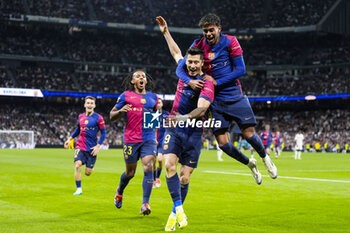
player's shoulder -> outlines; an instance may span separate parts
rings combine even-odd
[[[152,98],[153,98],[157,99],[158,97],[159,96],[155,93],[151,91],[147,91],[147,93],[146,94],[150,96]]]
[[[102,118],[103,120],[103,116],[100,114],[95,112],[94,114],[96,114],[96,116],[98,119]]]
[[[192,45],[192,46],[200,48],[204,48],[203,47],[205,44],[205,37],[203,37],[201,38],[195,39]]]
[[[79,118],[86,116],[85,115],[85,113],[80,113],[78,117]]]

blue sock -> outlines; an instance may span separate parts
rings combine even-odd
[[[231,157],[242,163],[246,165],[249,163],[249,158],[245,155],[237,148],[231,143],[230,142],[222,146],[220,146],[221,151],[222,150]]]
[[[181,184],[181,200],[182,204],[183,204],[186,198],[188,191],[189,187],[189,183],[185,184]],[[172,212],[175,213],[176,213],[175,205],[174,204]]]
[[[118,189],[118,193],[119,195],[123,195],[123,192],[125,188],[128,184],[129,182],[132,178],[132,177],[130,178],[125,175],[125,171],[121,176],[119,185]]]
[[[81,188],[81,180],[76,181],[78,180],[75,181],[76,185],[77,188]]]
[[[248,143],[252,145],[253,149],[254,148],[261,158],[265,158],[266,156],[266,152],[262,142],[260,138],[261,137],[259,137],[255,134],[251,137],[246,139]]]
[[[156,171],[153,171],[153,179],[155,182],[156,178]]]
[[[160,178],[161,172],[162,172],[162,168],[157,168],[156,171],[156,178]]]
[[[142,184],[143,190],[143,204],[145,203],[149,203],[150,196],[152,191],[153,181],[153,171],[149,172],[144,172],[144,176]]]
[[[189,187],[189,183],[185,184],[181,184],[181,198],[183,204],[185,200],[188,192]]]
[[[177,173],[173,176],[169,178],[167,177],[166,176],[166,180],[169,192],[172,198],[174,204],[174,208],[181,205],[182,204],[181,199],[181,190],[180,181]],[[174,210],[173,212],[175,213]]]

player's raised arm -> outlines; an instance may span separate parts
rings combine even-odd
[[[176,62],[177,64],[180,59],[183,59],[180,48],[178,46],[172,37],[168,29],[168,28],[167,24],[165,20],[162,16],[158,16],[156,19],[157,22],[160,29],[167,43],[171,54]]]

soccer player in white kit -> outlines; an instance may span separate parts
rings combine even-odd
[[[301,131],[300,129],[297,134],[295,136],[294,140],[296,141],[295,152],[295,160],[298,159],[300,160],[301,158],[301,152],[303,148],[303,144],[304,136]]]

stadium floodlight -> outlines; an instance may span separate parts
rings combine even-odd
[[[35,148],[34,135],[34,131],[26,130],[0,130],[0,148],[5,149],[3,148],[18,149],[33,149]]]

